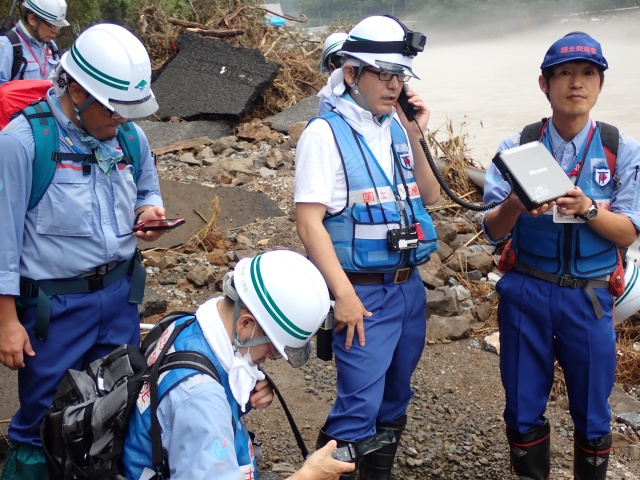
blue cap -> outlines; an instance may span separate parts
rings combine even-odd
[[[548,50],[541,65],[541,70],[564,63],[569,62],[584,61],[592,63],[604,70],[608,69],[608,64],[603,55],[600,43],[587,34],[582,32],[572,32],[557,40]]]

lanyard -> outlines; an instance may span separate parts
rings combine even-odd
[[[65,129],[61,126],[59,127],[64,135],[64,139],[68,146],[72,148],[76,153],[81,154],[86,154],[86,153],[78,148],[71,139],[67,133]]]
[[[47,44],[43,42],[44,50],[44,65],[41,64],[31,46],[28,41],[20,31],[16,30],[17,33],[21,38],[31,53],[40,70],[43,79],[47,79],[46,69],[47,61],[47,57],[49,48]]]
[[[592,122],[586,139],[580,151],[577,152],[576,157],[570,166],[569,170],[566,174],[570,177],[576,177],[574,184],[577,183],[577,178],[580,174],[584,165],[586,158],[588,152],[595,132],[595,128],[593,122]],[[555,158],[555,149],[552,140],[551,133],[549,130],[548,135],[549,146]],[[543,135],[546,128],[546,124],[543,128]]]

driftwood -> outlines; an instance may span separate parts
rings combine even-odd
[[[184,27],[187,27],[188,31],[194,32],[204,36],[216,37],[221,38],[226,38],[245,34],[243,29],[215,29],[198,23],[181,20],[173,18],[168,18],[168,21],[172,24]]]
[[[212,143],[211,139],[205,136],[186,140],[178,141],[166,146],[157,148],[151,151],[156,155],[159,155],[167,153],[196,147],[202,145],[207,145]]]

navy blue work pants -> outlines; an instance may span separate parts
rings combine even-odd
[[[32,347],[36,354],[33,358],[25,355],[25,367],[18,370],[18,384],[20,407],[12,419],[9,429],[9,436],[12,441],[40,447],[40,423],[51,404],[59,383],[68,369],[83,370],[94,360],[106,355],[118,346],[127,343],[138,346],[140,342],[140,325],[138,305],[129,303],[130,277],[127,276],[102,290],[87,294],[69,294],[52,297],[50,323],[47,342],[36,339],[34,331],[36,308],[32,307],[25,310],[22,322],[29,336]]]
[[[499,281],[496,288],[500,296],[498,315],[500,334],[500,369],[506,396],[505,420],[507,427],[522,434],[542,424],[544,414],[554,380],[554,362],[556,358],[563,370],[570,406],[570,412],[577,432],[590,441],[610,434],[610,407],[608,401],[615,380],[616,355],[615,351],[616,337],[612,322],[613,298],[606,288],[596,288],[595,292],[605,315],[598,320],[588,294],[584,289],[564,287],[511,270]]]
[[[409,280],[402,284],[358,285],[354,286],[356,293],[372,316],[364,318],[366,344],[362,348],[356,335],[350,350],[345,350],[346,329],[333,334],[333,347],[337,371],[337,398],[329,414],[324,431],[334,437],[354,441],[362,440],[376,434],[376,422],[383,423],[390,422],[405,414],[408,405],[413,396],[411,377],[418,363],[425,345],[426,329],[426,290],[416,269]]]

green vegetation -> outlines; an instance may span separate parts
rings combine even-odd
[[[562,3],[555,0],[358,0],[347,2],[340,0],[280,0],[285,13],[296,16],[303,14],[308,18],[308,26],[328,25],[337,23],[354,24],[365,16],[390,13],[404,20],[419,20],[452,29],[466,30],[470,25],[488,27],[498,24],[502,33],[507,28],[533,27],[552,18],[585,11],[597,12],[610,9],[637,6],[637,0],[566,0]],[[58,42],[62,48],[67,48],[78,33],[91,24],[106,21],[122,24],[139,33],[140,12],[147,10],[161,11],[167,16],[205,24],[214,12],[231,12],[242,5],[260,5],[260,0],[68,0],[68,19],[73,26],[60,32]],[[0,0],[0,18],[4,20],[13,0]],[[276,3],[277,0],[265,0],[265,3]]]

